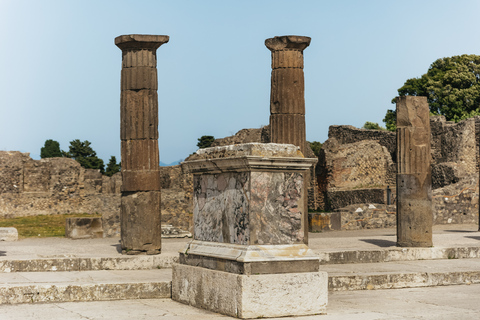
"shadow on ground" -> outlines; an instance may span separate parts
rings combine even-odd
[[[122,253],[122,251],[121,244],[116,244],[111,246],[115,247],[118,253]]]
[[[358,239],[361,241],[375,245],[379,247],[389,247],[396,246],[396,242],[388,240],[376,239]]]
[[[467,236],[464,238],[470,238],[476,240],[480,240],[480,236]]]

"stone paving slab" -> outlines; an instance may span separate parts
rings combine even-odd
[[[112,300],[135,299],[171,298],[171,269],[147,270],[125,271],[121,270],[107,271],[84,271],[62,272],[34,272],[8,273],[2,274],[0,289],[0,304],[37,303],[50,302],[85,301]]]
[[[347,319],[364,320],[416,319],[431,320],[450,319],[477,320],[480,315],[480,305],[477,300],[480,295],[480,285],[416,288],[392,290],[339,291],[330,293],[327,315],[277,318],[272,320],[292,319],[305,320],[343,320]],[[0,305],[0,320],[48,320],[55,319],[86,320],[112,319],[121,320],[148,320],[152,319],[173,320],[185,320],[236,319],[230,317],[195,308],[167,299],[144,299],[140,300],[72,302],[41,304]]]
[[[61,238],[30,238],[12,242],[0,242],[0,272],[16,272],[86,270],[124,270],[149,269],[158,267],[169,268],[173,263],[178,261],[178,252],[183,249],[190,239],[162,239],[162,253],[158,255],[142,255],[138,256],[120,255],[120,249],[119,238],[84,239],[76,240]],[[371,262],[448,259],[480,258],[480,233],[477,225],[436,225],[434,229],[434,248],[399,248],[395,246],[395,229],[380,229],[324,232],[320,233],[310,233],[309,247],[319,256],[322,264],[364,263]]]

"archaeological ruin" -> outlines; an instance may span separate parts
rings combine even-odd
[[[187,304],[240,318],[276,317],[325,313],[328,297],[328,288],[327,274],[319,270],[319,259],[304,242],[304,216],[307,211],[304,199],[304,176],[309,174],[309,170],[317,159],[304,158],[298,147],[290,144],[271,144],[249,143],[201,149],[182,165],[194,175],[194,238],[180,254],[180,264],[173,265],[172,289],[172,299]]]
[[[161,45],[169,41],[169,36],[139,35],[123,35],[115,38],[115,43],[122,51],[121,98],[121,131],[122,194],[121,201],[121,241],[123,251],[128,254],[146,253],[151,254],[158,254],[161,250],[161,217],[160,206],[161,198],[158,135],[158,98],[157,93],[158,85],[156,51]]]
[[[396,106],[397,116],[397,182],[396,186],[397,194],[397,245],[404,247],[429,247],[433,246],[432,237],[432,226],[433,222],[432,207],[431,174],[431,160],[430,144],[431,137],[429,116],[430,112],[426,97],[418,97],[406,96],[397,98]]]

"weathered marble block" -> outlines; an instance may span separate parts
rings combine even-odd
[[[304,223],[307,210],[304,199],[305,177],[316,159],[305,158],[295,145],[249,143],[238,145],[200,149],[192,160],[183,163],[183,168],[194,174],[194,238],[180,254],[180,264],[173,265],[172,296],[174,300],[240,318],[249,318],[300,315],[324,313],[327,301],[328,274],[319,271],[319,259],[304,242]],[[276,291],[274,307],[265,309],[264,300]],[[209,301],[223,301],[220,303],[204,303],[207,296]],[[293,304],[299,308],[277,308]],[[312,287],[316,288],[314,293],[306,296],[302,293],[312,292]]]

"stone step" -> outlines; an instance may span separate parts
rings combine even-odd
[[[445,259],[463,259],[480,258],[480,246],[458,246],[456,247],[441,247],[419,248],[407,248],[393,247],[381,249],[355,250],[328,250],[315,252],[320,258],[320,265],[337,264],[368,263],[376,263],[400,261],[430,260]]]
[[[63,302],[86,301],[99,301],[132,299],[171,298],[172,269],[154,269],[152,270],[120,270],[53,272],[27,272],[3,273],[0,278],[0,304]],[[380,263],[376,264],[367,263],[331,265],[321,266],[321,271],[329,272],[329,291],[366,290],[424,287],[480,283],[480,259],[449,259],[445,260],[428,260]]]
[[[394,262],[377,263],[375,264],[369,263],[326,265],[320,267],[321,271],[326,271],[329,276],[329,291],[389,289],[422,287],[469,284],[476,284],[480,283],[480,259],[447,259],[445,260],[425,260]]]
[[[171,268],[172,264],[178,261],[178,252],[168,252],[157,255],[141,255],[137,256],[119,255],[112,257],[76,257],[72,255],[45,256],[40,258],[23,258],[11,259],[7,257],[0,257],[0,272],[35,272],[58,271],[113,270],[144,270],[160,268]],[[465,247],[457,247],[407,248],[394,248],[359,250],[313,250],[319,256],[321,265],[327,265],[393,262],[424,260],[455,259],[471,259],[480,258],[480,247],[475,246]]]
[[[57,302],[98,301],[134,299],[158,299],[171,297],[171,281],[172,273],[171,269],[158,269],[156,270],[144,270],[126,271],[122,270],[108,271],[84,271],[62,272],[34,272],[8,273],[2,274],[0,282],[0,304],[38,303]]]
[[[172,254],[152,255],[123,256],[111,257],[59,257],[20,259],[0,259],[0,273],[19,272],[44,272],[79,271],[119,270],[142,270],[171,268],[172,264],[178,261],[178,253]]]

